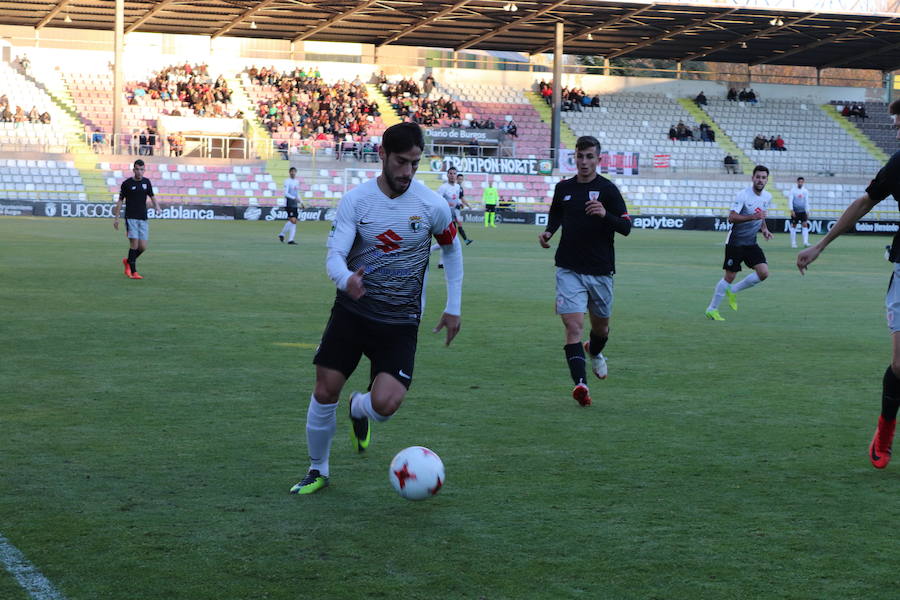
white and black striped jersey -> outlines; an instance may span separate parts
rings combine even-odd
[[[428,264],[432,235],[442,244],[451,244],[455,233],[448,204],[425,185],[414,179],[404,194],[391,199],[379,189],[376,179],[372,179],[347,192],[341,200],[328,242],[329,251],[345,256],[347,269],[354,272],[364,266],[363,284],[367,292],[358,300],[353,300],[342,290],[338,289],[336,302],[351,311],[373,320],[389,323],[418,323],[421,317],[421,299],[424,276]]]

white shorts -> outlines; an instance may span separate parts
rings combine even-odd
[[[613,302],[613,277],[608,275],[601,276],[580,274],[568,269],[558,267],[556,271],[556,310],[556,314],[583,313],[587,311],[596,317],[610,318]]]
[[[900,331],[900,263],[893,263],[893,272],[885,300],[887,324],[891,332],[895,332]]]
[[[127,233],[127,237],[130,239],[149,240],[149,228],[148,221],[144,219],[126,219]]]

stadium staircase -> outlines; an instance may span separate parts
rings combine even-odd
[[[850,135],[877,160],[881,162],[887,162],[889,156],[880,148],[853,123],[840,114],[833,105],[821,105],[822,110]]]
[[[371,84],[366,84],[367,91],[370,98],[374,98],[381,116],[380,117],[387,128],[401,122],[400,118],[396,113],[378,86]]]
[[[96,156],[91,147],[87,144],[84,132],[85,125],[79,117],[75,107],[75,103],[61,78],[47,86],[30,75],[18,74],[46,94],[55,105],[61,109],[56,115],[62,122],[58,122],[53,125],[63,131],[66,138],[68,151],[71,155],[75,167],[79,172],[85,188],[86,200],[94,202],[108,202],[114,199],[108,190],[103,173],[98,170]]]
[[[678,98],[679,104],[693,116],[699,122],[705,122],[709,124],[716,136],[716,143],[724,150],[739,161],[743,173],[746,167],[755,164],[724,131],[709,114],[689,98]],[[777,208],[784,211],[788,211],[787,198],[781,190],[773,185],[767,188],[771,194]]]
[[[540,96],[538,93],[529,91],[524,93],[525,96],[540,116],[542,121],[549,124],[552,124],[552,110]],[[569,125],[563,120],[560,121],[560,139],[562,147],[574,149],[577,141],[577,137]]]

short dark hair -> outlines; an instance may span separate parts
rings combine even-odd
[[[424,137],[421,128],[417,123],[407,122],[403,122],[394,125],[385,130],[382,139],[382,146],[387,154],[394,153],[405,152],[411,150],[414,146],[424,150]]]
[[[766,166],[762,165],[756,165],[754,169],[752,174],[754,175],[758,172],[765,172],[768,176],[770,173],[769,169]]]
[[[900,114],[900,99],[896,99],[889,106],[889,115],[896,115]]]
[[[451,171],[457,171],[457,168],[455,166],[451,166],[447,169],[447,173],[449,173]]]
[[[599,142],[595,137],[591,136],[582,136],[577,139],[576,144],[576,150],[585,150],[591,147],[596,147],[597,154],[599,154],[601,150],[601,146]]]
[[[138,159],[134,161],[133,166],[137,167],[138,166],[145,166],[145,164],[143,160],[142,159]]]
[[[289,169],[289,173],[293,171],[294,172],[298,171],[297,170],[296,167],[290,167]]]
[[[805,178],[801,176],[797,178],[797,181],[801,181],[801,180],[805,181]]]

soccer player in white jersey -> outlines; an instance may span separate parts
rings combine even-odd
[[[711,301],[705,313],[707,318],[717,321],[724,321],[718,310],[719,305],[726,295],[731,309],[737,310],[736,294],[765,280],[768,276],[768,267],[764,253],[757,243],[757,233],[761,232],[766,240],[770,240],[773,236],[768,229],[765,220],[767,211],[771,204],[771,194],[764,189],[768,181],[769,171],[765,166],[757,165],[752,172],[752,184],[739,192],[731,207],[728,219],[733,225],[726,239],[724,268],[724,276],[716,285]],[[741,268],[742,261],[754,271],[735,285],[731,285]]]
[[[797,230],[802,228],[802,239],[805,247],[809,247],[809,223],[808,219],[809,205],[809,189],[804,187],[805,179],[802,177],[798,177],[795,187],[791,189],[789,193],[790,211],[790,228],[791,248],[797,248],[796,237]]]
[[[449,345],[459,331],[463,266],[461,248],[448,204],[426,186],[414,180],[424,148],[423,132],[416,123],[401,123],[386,129],[378,152],[384,166],[381,175],[347,192],[342,198],[327,245],[327,272],[337,287],[337,295],[319,347],[315,354],[316,382],[307,413],[306,430],[310,466],[307,475],[291,489],[291,493],[312,494],[329,484],[329,454],[336,427],[336,410],[342,389],[364,354],[371,362],[369,392],[350,394],[351,439],[358,453],[367,450],[371,439],[369,420],[383,422],[397,411],[412,381],[424,281],[432,235],[442,247],[448,291],[446,308],[433,332],[446,328],[445,344]]]
[[[869,446],[869,459],[874,468],[885,469],[891,460],[893,442],[900,399],[900,231],[893,238],[889,254],[893,269],[885,301],[887,324],[892,336],[892,358],[882,378],[881,408],[875,432]],[[878,204],[889,196],[900,204],[900,151],[897,151],[879,171],[866,189],[864,194],[850,204],[832,228],[818,243],[800,252],[797,258],[797,266],[802,274],[837,237],[853,229],[855,224]],[[888,107],[894,129],[898,131],[896,138],[900,141],[900,100],[895,100]]]
[[[447,181],[438,188],[437,192],[447,203],[450,208],[459,233],[466,245],[471,244],[473,240],[469,239],[466,234],[463,227],[459,212],[463,207],[470,208],[470,205],[464,200],[461,186],[457,181],[457,169],[452,166],[447,169]]]
[[[296,231],[299,212],[299,181],[296,177],[297,170],[294,166],[289,169],[289,177],[284,180],[284,189],[285,203],[287,214],[287,220],[278,237],[281,242],[288,238],[287,244],[296,245],[295,238]]]

